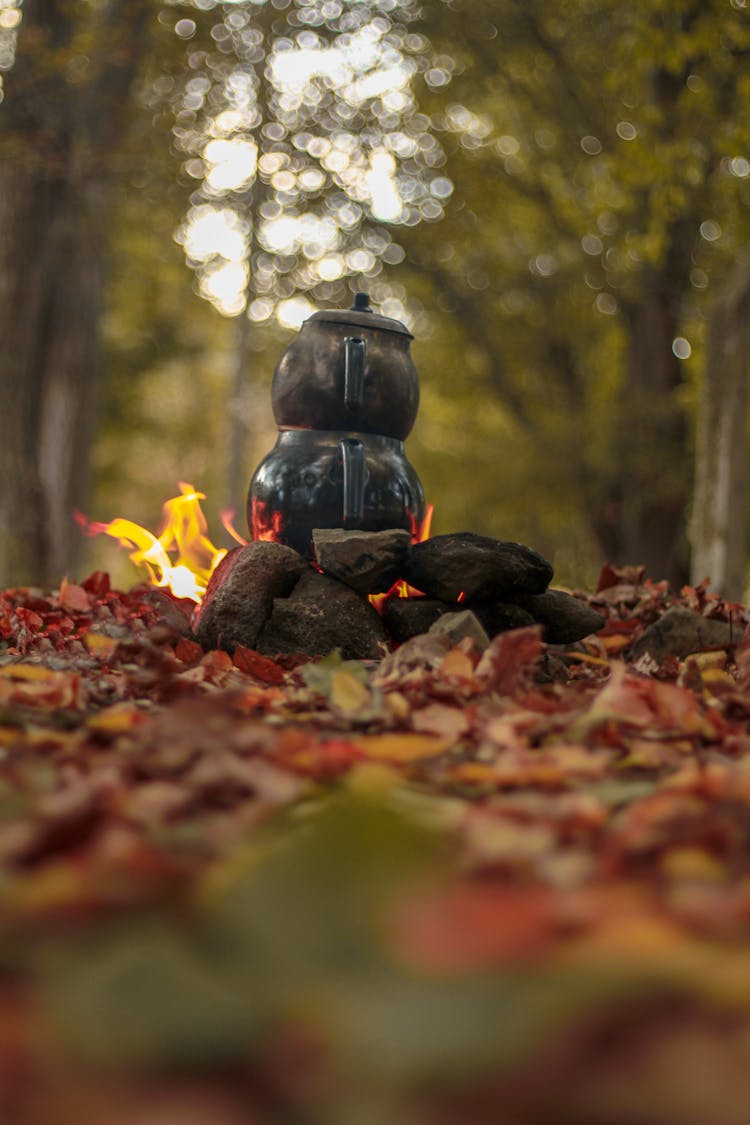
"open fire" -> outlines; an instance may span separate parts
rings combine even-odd
[[[105,534],[118,541],[121,546],[130,549],[130,559],[135,565],[145,567],[150,580],[155,586],[168,589],[177,597],[200,603],[212,573],[227,553],[227,549],[218,547],[211,541],[201,503],[206,497],[189,483],[179,482],[180,494],[164,502],[160,529],[157,535],[129,519],[117,518],[107,523],[90,522],[78,513],[77,520],[88,535]],[[230,513],[222,513],[222,523],[240,544],[247,542],[232,528]]]
[[[209,536],[207,521],[201,506],[207,496],[188,483],[179,482],[180,493],[163,504],[161,522],[157,535],[130,519],[116,518],[109,522],[88,521],[81,513],[76,514],[77,521],[87,535],[105,534],[116,540],[121,547],[129,550],[129,557],[136,566],[144,567],[151,583],[156,587],[168,589],[175,597],[189,599],[200,605],[202,601],[211,575],[228,552],[227,548],[216,546]],[[280,541],[281,514],[265,510],[253,520],[254,539],[265,541]],[[412,542],[416,544],[429,538],[433,506],[428,504],[424,519],[412,532]],[[234,513],[225,510],[220,515],[222,526],[237,544],[244,546],[249,542],[239,534],[232,522]],[[403,581],[386,594],[372,596],[371,601],[379,608],[390,595],[405,597],[415,592]]]

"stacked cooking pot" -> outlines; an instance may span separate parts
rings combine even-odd
[[[412,336],[400,321],[373,312],[366,293],[358,293],[350,310],[321,310],[309,318],[279,361],[272,381],[272,405],[279,432],[275,446],[261,463],[252,478],[248,500],[248,520],[253,538],[273,538],[310,556],[313,528],[346,528],[376,531],[401,527],[415,534],[424,517],[424,497],[419,479],[404,455],[403,442],[413,427],[419,404],[419,381],[408,347]]]

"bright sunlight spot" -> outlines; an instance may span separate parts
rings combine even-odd
[[[243,311],[246,303],[245,292],[248,274],[247,265],[239,262],[225,262],[205,271],[201,279],[201,288],[204,293],[216,306],[224,316],[237,316]]]
[[[206,185],[213,191],[220,192],[238,190],[250,184],[255,176],[257,164],[257,147],[252,141],[241,139],[217,139],[209,141],[202,153],[209,167],[205,180]]]
[[[184,233],[178,240],[183,243],[187,256],[194,261],[205,261],[215,256],[219,256],[229,261],[240,262],[244,259],[246,251],[246,237],[241,227],[241,222],[236,212],[230,209],[215,209],[208,205],[191,209]]]
[[[395,157],[383,150],[372,153],[370,168],[364,177],[366,186],[370,196],[373,215],[382,221],[389,222],[397,221],[402,212],[402,202],[395,179],[396,166]]]
[[[303,322],[315,312],[315,307],[304,296],[298,296],[280,302],[277,312],[278,319],[282,326],[295,330],[300,328]]]

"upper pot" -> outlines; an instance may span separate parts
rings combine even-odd
[[[351,310],[321,310],[310,317],[279,360],[272,382],[272,401],[275,419],[280,427],[352,431],[381,434],[403,440],[412,429],[419,405],[419,381],[408,349],[412,335],[400,321],[377,314],[371,309],[367,293],[357,293]]]

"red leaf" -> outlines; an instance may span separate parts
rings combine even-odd
[[[203,657],[204,653],[202,646],[197,642],[181,637],[178,641],[175,647],[175,654],[177,658],[184,663],[189,664],[195,664]]]
[[[104,597],[110,590],[110,579],[108,573],[101,571],[94,571],[81,584],[84,590],[95,597],[100,598]]]
[[[483,655],[476,670],[477,678],[485,683],[488,690],[504,695],[512,695],[525,684],[532,674],[542,650],[542,626],[535,625],[498,634]]]
[[[285,673],[276,662],[242,645],[237,645],[233,657],[234,665],[241,671],[251,675],[262,682],[268,684],[279,684],[283,682]]]
[[[601,569],[596,589],[597,593],[615,586],[623,584],[641,585],[645,578],[645,566],[639,565],[634,565],[618,567],[613,567],[609,562],[605,562]]]
[[[63,579],[60,589],[59,602],[68,611],[86,612],[90,610],[91,606],[91,601],[90,596],[85,589],[81,586],[68,582],[67,579]]]

